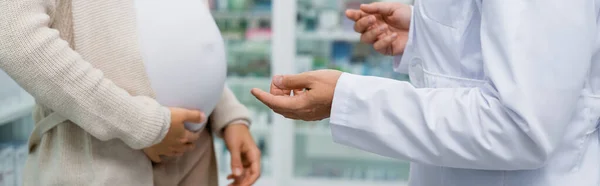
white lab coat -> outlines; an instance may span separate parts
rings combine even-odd
[[[414,6],[408,44],[404,54],[395,66],[398,72],[408,72],[411,83],[382,78],[343,74],[336,87],[330,122],[335,142],[389,157],[411,161],[410,186],[600,186],[600,138],[597,130],[600,116],[600,61],[599,0],[452,0],[417,0]]]

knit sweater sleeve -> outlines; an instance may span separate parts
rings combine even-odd
[[[0,67],[36,99],[38,103],[47,107],[67,118],[98,139],[105,140],[120,139],[132,148],[137,149],[148,147],[161,141],[166,134],[170,125],[170,111],[149,97],[133,96],[105,77],[101,71],[95,68],[70,47],[66,41],[61,39],[57,30],[49,28],[50,17],[47,12],[48,6],[46,0],[0,0]]]
[[[229,124],[238,123],[250,125],[251,121],[249,112],[247,108],[242,104],[239,101],[230,89],[226,85],[219,102],[212,113],[209,119],[213,133],[219,137],[223,137],[223,131]]]

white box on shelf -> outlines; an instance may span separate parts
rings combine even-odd
[[[15,171],[15,151],[13,146],[9,144],[0,144],[0,186],[12,186],[16,184]]]

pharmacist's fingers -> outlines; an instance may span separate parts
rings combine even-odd
[[[356,21],[363,17],[370,15],[360,10],[353,9],[349,9],[345,11],[346,17],[353,21]]]
[[[373,2],[375,3],[367,4],[363,4],[360,6],[360,10],[366,13],[371,14],[391,15],[400,7],[404,5],[401,4],[396,2]]]
[[[287,118],[292,119],[299,119],[303,118],[296,113],[303,108],[306,108],[309,103],[307,99],[306,93],[298,96],[275,96],[260,90],[261,89],[253,89],[252,94],[260,101],[275,112]]]
[[[374,15],[370,15],[357,20],[354,26],[354,30],[358,33],[364,33],[370,27],[375,24],[376,20],[376,18]]]
[[[393,47],[392,46],[393,41],[397,38],[397,33],[394,33],[389,36],[385,37],[385,38],[374,43],[373,46],[375,50],[385,55],[389,55],[392,54]]]
[[[251,92],[257,99],[267,106],[275,111],[278,110],[285,110],[292,109],[298,107],[298,100],[296,96],[293,97],[289,96],[278,96],[268,93],[256,88],[254,88]]]
[[[291,92],[291,90],[287,89],[282,89],[276,86],[273,82],[273,80],[270,86],[270,93],[277,96],[289,96]]]
[[[294,92],[294,96],[296,96],[301,95],[305,93],[304,90],[305,89],[295,89]]]
[[[361,36],[361,42],[369,44],[374,44],[377,40],[380,35],[386,32],[387,28],[388,28],[386,24],[383,24],[373,29],[369,29],[364,33]]]

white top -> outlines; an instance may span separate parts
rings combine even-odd
[[[401,60],[396,62],[396,70],[409,73],[411,83],[382,78],[343,74],[337,82],[330,119],[333,137],[336,142],[386,156],[411,161],[410,186],[442,185],[447,186],[580,186],[600,185],[600,60],[599,29],[600,0],[590,1],[534,0],[529,1],[513,0],[423,0],[415,2],[408,42]]]
[[[224,86],[226,75],[226,60],[223,41],[219,31],[208,9],[202,0],[136,0],[136,4],[141,50],[151,84],[157,96],[157,101],[166,106],[202,110],[208,117],[220,99]],[[189,130],[200,130],[204,125],[186,125]]]

